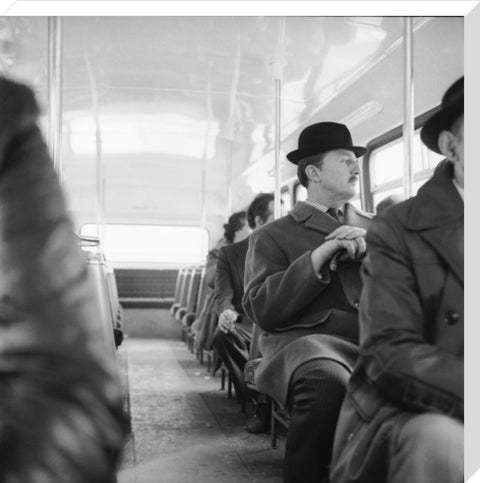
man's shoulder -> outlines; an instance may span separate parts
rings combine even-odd
[[[256,229],[250,236],[252,238],[259,238],[271,236],[276,236],[280,232],[285,233],[285,230],[293,224],[295,224],[295,221],[290,214],[287,214],[278,219],[275,220]]]
[[[249,239],[247,238],[239,242],[223,246],[220,250],[220,255],[226,257],[238,256],[240,254],[246,254],[248,247]]]

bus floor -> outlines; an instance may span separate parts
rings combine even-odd
[[[282,481],[282,472],[285,436],[280,436],[277,450],[270,447],[269,434],[253,435],[246,432],[243,427],[250,415],[241,412],[239,403],[227,397],[227,391],[220,389],[220,376],[211,377],[205,365],[201,365],[178,338],[172,338],[172,324],[179,324],[163,309],[125,309],[125,316],[127,337],[117,353],[124,382],[129,388],[129,402],[132,430],[127,440],[121,465],[118,475],[118,483],[156,483],[160,482],[177,483],[239,483],[254,482],[277,483]],[[157,328],[153,337],[148,337],[149,330],[130,336],[129,326],[136,324],[131,315],[144,320],[159,316],[156,323],[167,324],[167,338]]]

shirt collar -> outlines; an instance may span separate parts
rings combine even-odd
[[[317,202],[312,200],[307,199],[303,201],[309,205],[326,213],[326,211],[330,208]],[[339,212],[343,215],[345,211],[345,207],[343,204],[342,206],[338,208]]]

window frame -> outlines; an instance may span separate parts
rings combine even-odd
[[[368,142],[366,146],[368,150],[362,160],[361,178],[362,178],[361,200],[363,209],[368,212],[374,213],[375,209],[373,198],[374,194],[380,191],[396,188],[399,181],[395,180],[381,185],[382,190],[376,189],[372,189],[372,181],[370,175],[370,164],[373,153],[377,150],[400,139],[403,134],[403,123]],[[414,130],[416,131],[422,127],[431,116],[440,110],[441,106],[439,105],[415,117],[414,122]],[[414,183],[420,181],[425,177],[427,170],[414,174],[413,179]]]

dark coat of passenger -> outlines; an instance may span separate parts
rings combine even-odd
[[[32,92],[26,87],[0,78],[0,368],[0,481],[16,481],[26,483],[62,481],[72,483],[100,483],[112,480],[123,443],[122,401],[112,340],[109,348],[102,329],[102,317],[85,259],[78,247],[59,182],[37,123],[39,111]]]
[[[331,481],[335,483],[359,482],[378,483],[386,481],[388,450],[385,437],[397,428],[401,412],[425,413],[430,412],[440,413],[462,420],[464,411],[464,253],[463,245],[464,211],[462,200],[452,182],[451,168],[446,166],[420,189],[417,196],[392,208],[386,214],[375,221],[367,235],[368,253],[362,272],[364,285],[361,301],[361,356],[350,382],[337,428],[332,466]]]
[[[215,279],[215,295],[216,311],[219,316],[223,311],[228,309],[236,311],[240,314],[244,313],[241,303],[244,292],[243,283],[245,268],[245,261],[249,242],[247,238],[239,242],[221,247],[219,253],[217,263]]]
[[[259,390],[272,396],[282,404],[286,403],[289,381],[295,369],[308,360],[326,358],[336,360],[351,371],[357,356],[358,328],[358,303],[361,287],[358,261],[340,263],[337,271],[332,273],[327,266],[322,272],[325,278],[321,281],[313,269],[310,257],[312,251],[324,242],[327,235],[340,226],[339,222],[327,214],[304,202],[299,202],[287,216],[259,228],[251,234],[246,263],[243,306],[246,314],[264,330],[259,339],[259,348],[263,358],[256,371],[255,379]],[[372,216],[346,204],[345,224],[359,227],[368,228]]]

